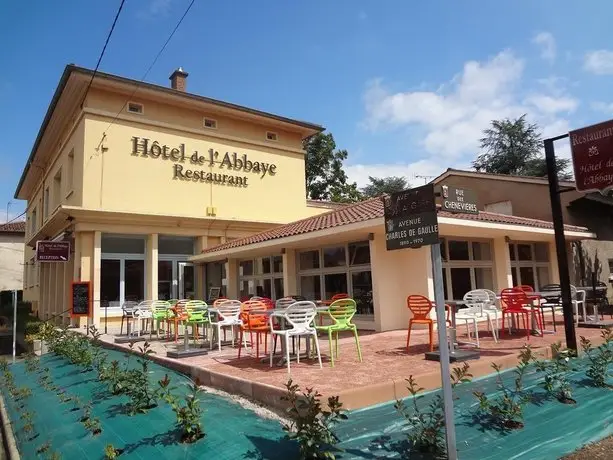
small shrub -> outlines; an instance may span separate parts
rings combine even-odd
[[[419,402],[424,396],[418,394],[423,391],[411,374],[407,380],[407,388],[412,397],[412,409],[408,408],[403,400],[397,400],[395,408],[407,421],[411,428],[408,432],[408,438],[413,448],[420,452],[429,453],[436,457],[444,456],[446,451],[446,445],[444,437],[445,418],[444,413],[444,402],[441,395],[436,395],[430,404],[425,408],[420,407]],[[452,389],[461,383],[469,383],[473,375],[469,373],[469,363],[464,363],[462,367],[453,368],[451,376]]]
[[[549,360],[536,361],[536,369],[545,373],[545,376],[543,385],[548,394],[563,403],[568,404],[573,404],[577,402],[572,398],[572,388],[566,376],[572,369],[570,363],[570,359],[573,355],[571,350],[562,348],[561,341],[551,345],[553,358]]]
[[[32,390],[28,387],[23,386],[25,387],[18,388],[15,396],[15,400],[18,401],[22,400],[31,396],[32,394]]]
[[[501,395],[493,399],[488,399],[484,393],[476,391],[473,393],[479,402],[479,412],[488,417],[490,422],[505,430],[512,429],[518,429],[523,427],[523,406],[531,400],[531,395],[527,394],[523,387],[523,378],[530,363],[535,359],[531,347],[527,346],[519,353],[520,362],[514,371],[516,377],[514,388],[508,388],[505,383],[501,375],[501,367],[493,362],[492,366],[497,374],[497,387]]]
[[[306,391],[301,393],[299,386],[293,383],[292,378],[285,385],[287,394],[281,398],[289,403],[289,407],[286,411],[291,423],[283,425],[283,430],[286,431],[288,439],[297,441],[299,446],[301,459],[317,459],[321,458],[336,459],[333,448],[338,443],[338,439],[332,430],[334,424],[341,420],[347,419],[347,415],[342,412],[342,404],[337,396],[328,398],[327,404],[328,409],[321,408],[321,394],[312,388],[307,387]]]
[[[83,423],[84,427],[89,431],[95,436],[101,433],[103,431],[102,430],[99,419],[94,417],[90,417],[84,422]]]
[[[25,362],[25,367],[27,372],[30,373],[36,372],[40,367],[40,363],[39,360],[34,353],[29,353],[26,355]]]
[[[123,449],[119,449],[115,448],[112,444],[108,444],[105,448],[104,453],[104,458],[107,460],[112,460],[116,458],[123,453]]]
[[[45,453],[48,452],[51,447],[51,445],[50,441],[48,441],[46,442],[37,448],[36,453],[40,455]]]
[[[81,424],[87,422],[91,417],[92,405],[91,401],[83,406],[83,410],[81,419],[80,420]]]
[[[0,358],[0,372],[7,373],[5,372],[9,372],[9,366],[8,361],[4,358]]]
[[[141,348],[139,345],[139,352],[140,356],[137,360],[141,368],[128,370],[125,384],[125,393],[129,396],[131,401],[128,405],[128,411],[129,415],[134,415],[140,413],[144,413],[149,409],[157,405],[157,392],[152,389],[149,380],[149,365],[150,361],[147,357],[155,352],[151,350],[149,342],[145,342]],[[129,346],[133,348],[133,342]]]
[[[606,382],[610,375],[608,370],[613,361],[613,350],[610,348],[613,341],[613,330],[609,328],[601,330],[601,336],[605,342],[594,350],[591,341],[582,336],[580,338],[580,343],[583,350],[589,361],[589,366],[586,372],[587,377],[590,378],[595,387],[604,387],[611,386]]]
[[[197,381],[191,387],[191,393],[187,394],[184,399],[184,405],[172,394],[173,388],[170,387],[170,379],[166,373],[165,378],[158,382],[159,387],[156,393],[157,397],[167,402],[175,413],[177,421],[177,425],[181,431],[181,442],[188,443],[192,443],[202,438],[206,434],[203,432],[201,420],[202,410],[198,395],[201,391]]]

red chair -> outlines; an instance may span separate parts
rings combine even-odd
[[[543,331],[545,323],[544,312],[542,308],[540,308],[541,303],[544,299],[539,295],[535,295],[533,287],[529,285],[520,285],[515,287],[520,289],[527,295],[529,302],[530,307],[536,312],[540,315],[541,324],[542,326],[541,331]],[[555,314],[553,320],[555,326]]]
[[[243,344],[243,333],[250,333],[250,343],[252,347],[254,343],[253,336],[255,332],[256,338],[255,342],[256,346],[256,358],[259,358],[259,346],[261,334],[264,334],[264,352],[266,355],[267,349],[267,336],[270,330],[268,324],[268,315],[264,313],[268,308],[265,302],[257,300],[250,300],[242,303],[240,317],[242,323],[240,327],[238,351],[238,358],[240,358]]]
[[[531,301],[527,294],[522,289],[515,287],[517,288],[509,288],[501,290],[502,320],[502,328],[500,332],[500,336],[503,337],[505,328],[505,316],[510,315],[512,321],[514,317],[517,324],[519,323],[519,316],[521,315],[524,327],[527,333],[527,339],[530,340],[531,326],[531,316],[534,310],[531,305]],[[541,320],[541,315],[537,313],[536,317],[537,321],[537,326],[542,332],[543,328]]]
[[[421,295],[409,295],[407,298],[407,305],[413,316],[409,321],[406,347],[408,353],[412,324],[427,324],[429,329],[429,343],[430,351],[433,351],[434,346],[433,341],[433,328],[434,320],[428,317],[429,313],[434,308],[434,304],[426,297]],[[445,305],[446,313],[446,320],[447,324],[451,324],[449,317],[451,309],[450,305]]]

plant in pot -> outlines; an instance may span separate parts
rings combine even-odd
[[[519,363],[514,372],[515,378],[513,387],[507,386],[501,374],[501,367],[497,364],[493,362],[492,367],[496,372],[497,386],[499,395],[492,398],[490,398],[482,392],[477,391],[473,392],[479,403],[478,413],[486,418],[484,426],[489,427],[495,425],[505,430],[519,429],[523,427],[523,408],[532,398],[530,394],[523,388],[523,380],[529,365],[534,359],[534,355],[530,347],[526,346],[521,351],[519,357]]]

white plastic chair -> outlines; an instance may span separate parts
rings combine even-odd
[[[468,338],[470,341],[471,336],[469,324],[472,324],[475,333],[476,343],[477,348],[481,347],[479,343],[478,328],[477,319],[481,316],[481,306],[469,306],[469,307],[460,309],[455,315],[456,321],[465,321],[467,332]]]
[[[152,313],[151,306],[154,301],[148,300],[144,300],[139,303],[133,310],[134,327],[131,333],[140,336],[141,332],[142,323],[146,324],[145,325],[145,333],[149,322],[152,317]]]
[[[128,326],[134,317],[133,313],[139,303],[135,301],[125,301],[121,307],[122,309],[122,315],[120,329],[120,335],[123,335],[124,320],[126,321],[127,329],[127,334],[130,335],[129,327]]]
[[[585,322],[587,318],[586,313],[586,290],[579,290],[573,285],[571,285],[571,301],[574,309],[575,321],[575,325],[578,325],[579,321],[579,306],[581,306],[582,312],[583,321]]]
[[[489,291],[485,289],[478,289],[467,292],[464,296],[464,299],[468,307],[477,307],[480,309],[476,314],[477,318],[486,317],[488,329],[492,331],[492,335],[496,343],[498,342],[498,338],[497,334],[498,328],[498,319],[499,311],[496,306],[496,295],[493,291]],[[477,342],[478,344],[478,332],[476,333]],[[461,309],[459,313],[464,313]]]
[[[322,368],[322,364],[319,344],[316,330],[312,324],[317,312],[315,303],[308,301],[296,301],[283,312],[274,312],[270,315],[269,322],[271,331],[270,344],[270,349],[273,350],[273,339],[276,334],[284,337],[288,373],[290,373],[290,364],[289,341],[289,337],[313,336],[320,368]],[[274,329],[274,317],[283,319],[289,327],[285,329]],[[271,351],[270,356],[270,367],[273,366],[273,354]],[[299,364],[300,352],[298,348],[297,357],[297,361]]]
[[[221,302],[215,307],[217,310],[216,320],[211,319],[210,324],[212,328],[216,328],[219,352],[221,349],[221,330],[224,328],[230,328],[232,336],[232,345],[234,348],[235,339],[234,328],[241,325],[240,315],[241,309],[241,302],[237,300],[226,300]],[[213,350],[213,334],[211,334],[210,341],[210,349]]]
[[[297,302],[294,298],[290,297],[285,297],[278,299],[275,304],[275,309],[285,309],[289,307],[291,305]]]

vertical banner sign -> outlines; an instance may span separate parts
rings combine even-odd
[[[394,193],[384,198],[384,213],[386,240],[386,250],[394,250],[408,248],[414,248],[438,243],[438,226],[433,183],[424,186]]]
[[[387,250],[395,250],[409,248],[416,248],[427,245],[431,246],[431,251],[439,345],[441,376],[443,395],[447,452],[449,460],[457,460],[457,453],[454,422],[452,393],[450,377],[449,352],[445,316],[445,307],[442,276],[442,264],[438,232],[438,224],[434,188],[433,184],[428,184],[424,186],[395,193],[384,197],[384,220]]]
[[[613,120],[569,132],[569,134],[576,187],[577,191],[588,192],[597,191],[606,195],[613,187]]]

